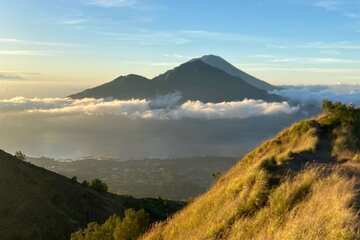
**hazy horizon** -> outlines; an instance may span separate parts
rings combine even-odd
[[[324,98],[345,103],[359,104],[360,86],[360,27],[359,2],[352,0],[345,1],[321,0],[228,1],[224,2],[210,1],[116,0],[61,0],[47,1],[21,0],[17,2],[6,0],[0,2],[1,13],[0,18],[0,129],[2,133],[1,146],[10,151],[21,149],[32,155],[45,155],[51,157],[75,157],[87,155],[122,157],[170,156],[220,154],[241,155],[267,137],[302,117],[318,111],[314,110]],[[271,84],[291,86],[284,89],[278,89],[270,93],[284,97],[284,102],[265,102],[259,98],[219,103],[192,101],[152,108],[152,99],[115,100],[111,102],[105,100],[93,99],[75,101],[64,97],[110,81],[121,75],[136,74],[151,78],[190,60],[210,54],[219,56],[243,71]],[[261,134],[250,119],[261,119],[258,124],[265,127]],[[276,119],[277,124],[265,125],[268,118]],[[254,138],[245,143],[243,139],[250,135]],[[233,129],[238,129],[241,133],[235,134]]]
[[[190,59],[208,54],[219,55],[242,70],[270,83],[278,85],[311,84],[353,84],[359,82],[360,70],[360,36],[359,32],[360,20],[360,4],[356,1],[309,0],[241,1],[229,1],[225,3],[198,1],[184,1],[140,0],[97,0],[11,1],[5,0],[0,3],[1,14],[0,19],[0,98],[8,98],[16,96],[35,97],[63,97],[77,91],[107,82],[119,76],[134,73],[151,78]],[[206,4],[206,11],[202,10]]]

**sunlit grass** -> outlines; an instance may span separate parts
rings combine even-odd
[[[247,217],[238,219],[229,232],[227,239],[334,239],[355,239],[359,236],[357,232],[357,226],[356,213],[351,207],[355,197],[354,182],[342,177],[336,172],[328,174],[316,167],[312,167],[307,169],[293,179],[289,178],[269,195],[269,201],[267,205],[253,217]]]
[[[286,239],[313,239],[317,240],[328,239],[360,239],[357,201],[359,181],[355,176],[360,176],[360,126],[360,110],[345,106],[337,103],[333,106],[331,102],[324,102],[329,112],[313,120],[305,120],[281,132],[274,138],[265,142],[246,156],[226,174],[220,178],[208,192],[197,199],[182,211],[166,222],[157,225],[142,238],[147,239],[190,239],[198,240],[205,239],[256,239],[260,240],[273,239],[281,240]]]
[[[310,121],[303,121],[282,132],[275,138],[266,142],[249,154],[226,174],[220,178],[210,190],[210,191],[200,197],[166,223],[155,226],[151,232],[143,238],[148,239],[215,239],[227,236],[231,230],[231,226],[241,219],[249,219],[255,216],[268,205],[269,197],[274,190],[276,183],[279,178],[287,176],[285,172],[279,167],[289,154],[290,152],[297,153],[304,151],[314,150],[318,139],[316,135],[316,130]],[[301,195],[301,189],[293,190],[298,192],[296,196]],[[279,155],[283,155],[281,161],[277,161]]]

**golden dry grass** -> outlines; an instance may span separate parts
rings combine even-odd
[[[359,209],[360,203],[359,189],[360,185],[360,109],[352,109],[337,103],[330,114],[323,114],[315,120],[303,121],[281,132],[274,138],[267,141],[246,156],[224,176],[220,178],[208,192],[198,198],[191,204],[168,221],[155,226],[142,238],[148,240],[191,240],[216,239],[299,240],[308,239],[317,240],[360,239]]]
[[[238,219],[233,225],[226,239],[279,239],[277,240],[287,239],[355,239],[359,236],[357,230],[358,224],[355,210],[351,207],[354,201],[356,194],[354,180],[350,180],[340,176],[335,169],[331,174],[324,173],[318,167],[312,167],[307,169],[293,179],[288,179],[270,194],[268,204],[253,216]]]
[[[325,170],[315,165],[310,166],[303,170],[290,173],[286,172],[286,162],[293,161],[290,155],[296,153],[300,155],[304,152],[315,152],[319,137],[317,133],[317,125],[312,121],[304,121],[283,131],[279,135],[263,144],[245,157],[225,175],[219,179],[207,193],[201,196],[167,222],[156,225],[142,238],[159,240],[186,239],[190,240],[211,239],[353,239],[359,236],[357,230],[358,226],[355,209],[351,205],[355,198],[356,193],[354,180],[340,175],[333,165]]]

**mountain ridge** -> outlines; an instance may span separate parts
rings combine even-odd
[[[239,101],[246,98],[257,99],[261,99],[267,101],[281,101],[284,99],[276,95],[270,94],[249,84],[241,78],[227,73],[221,69],[210,65],[199,59],[194,59],[155,77],[151,80],[141,76],[132,74],[119,77],[112,81],[88,90],[68,96],[75,99],[88,97],[101,98],[113,97],[117,99],[126,100],[135,98],[146,99],[155,98],[160,95],[165,95],[175,91],[181,92],[184,100],[199,100],[205,102]]]

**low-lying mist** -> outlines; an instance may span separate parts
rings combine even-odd
[[[336,84],[334,85],[325,85],[303,86],[296,86],[286,87],[282,89],[273,91],[271,93],[279,95],[296,102],[304,104],[312,104],[319,105],[323,99],[327,99],[333,101],[339,101],[345,104],[351,103],[356,105],[360,105],[360,84],[344,85]]]
[[[181,98],[177,92],[169,95],[160,97],[152,101],[136,99],[125,101],[106,99],[90,99],[76,100],[65,98],[27,98],[19,97],[0,101],[0,128],[1,136],[0,140],[1,148],[13,152],[19,149],[29,155],[36,156],[42,155],[58,158],[75,158],[89,155],[122,158],[166,157],[204,155],[240,156],[265,138],[275,133],[294,119],[294,113],[298,112],[298,106],[291,106],[287,103],[267,103],[260,100],[246,100],[235,102],[211,103],[205,103],[194,101],[179,102]]]
[[[181,93],[173,93],[151,101],[143,99],[136,99],[125,101],[106,99],[89,99],[75,100],[67,98],[27,98],[19,97],[0,101],[0,148],[10,152],[21,150],[28,155],[37,156],[41,155],[58,158],[76,158],[90,155],[125,159],[153,157],[179,157],[207,155],[218,155],[239,157],[261,142],[297,120],[319,113],[319,103],[325,98],[346,103],[360,104],[360,89],[357,85],[333,86],[288,87],[275,92],[286,97],[294,104],[284,103],[269,103],[259,100],[246,99],[242,101],[217,103],[204,103],[197,101],[181,101]],[[312,104],[316,107],[310,107],[305,104]]]

